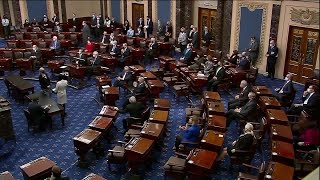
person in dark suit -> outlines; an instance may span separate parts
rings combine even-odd
[[[193,48],[198,49],[200,48],[199,39],[199,34],[197,30],[197,27],[194,27],[193,30],[192,42]]]
[[[188,65],[192,64],[191,63],[192,51],[192,45],[191,43],[187,45],[187,47],[182,54],[182,58],[181,56],[180,61],[186,63]]]
[[[52,19],[52,21],[53,23],[60,22],[59,19],[59,18],[55,12]]]
[[[275,67],[278,55],[278,48],[277,48],[274,40],[271,40],[270,43],[270,48],[269,46],[268,51],[266,55],[267,57],[267,67],[268,77],[272,79],[274,79],[275,71]]]
[[[131,96],[129,99],[130,104],[127,105],[124,109],[120,110],[116,107],[114,108],[120,113],[129,113],[130,117],[139,118],[143,117],[142,116],[142,114],[145,109],[144,105],[141,103],[136,101],[136,100],[135,96]],[[131,124],[130,119],[123,119],[123,127],[126,131],[128,127]]]
[[[250,70],[250,62],[247,57],[246,52],[243,52],[241,55],[240,60],[239,58],[239,62],[237,66],[237,69],[244,70]]]
[[[228,102],[228,107],[229,111],[231,109],[236,109],[238,107],[244,106],[248,101],[249,100],[248,97],[249,92],[251,92],[252,88],[250,85],[249,86],[246,80],[242,80],[240,84],[241,91],[239,95],[236,95],[234,99]]]
[[[40,24],[41,24],[41,27],[43,31],[46,31],[46,28],[49,28],[51,25],[51,23],[47,17],[47,15],[44,15],[42,20]]]
[[[50,79],[46,72],[45,71],[45,70],[42,66],[39,70],[40,74],[39,77],[39,81],[41,89],[44,91],[50,92],[51,88],[50,87],[51,84]]]
[[[227,113],[226,115],[227,119],[227,126],[229,126],[229,125],[232,120],[245,119],[249,119],[249,116],[255,115],[255,112],[257,107],[256,94],[253,92],[249,92],[248,97],[249,100],[248,101],[245,105],[239,108],[234,109],[230,109]]]
[[[33,122],[36,127],[36,131],[43,131],[45,130],[48,123],[48,118],[49,120],[47,113],[46,114],[47,109],[42,107],[41,105],[36,102],[38,101],[32,101],[28,106],[28,110],[30,114],[30,118],[32,122]]]
[[[208,31],[208,27],[205,26],[204,29],[203,39],[202,42],[203,46],[208,47],[209,47],[210,43],[211,39],[212,41],[212,36],[210,32]]]
[[[129,30],[130,24],[128,20],[125,20],[123,27],[123,34],[126,35],[128,30]]]
[[[300,115],[302,110],[303,110],[308,113],[309,116],[319,118],[320,116],[319,110],[320,102],[320,98],[318,93],[317,95],[318,89],[318,87],[314,85],[312,85],[308,87],[307,91],[304,91],[302,99],[303,101],[303,103],[297,104],[293,104],[291,108],[288,110],[287,114],[294,115]]]
[[[149,35],[152,34],[153,30],[153,23],[149,16],[147,16],[146,25],[147,38],[149,38]]]
[[[99,55],[97,51],[94,51],[92,56],[93,57],[89,59],[89,63],[90,61],[89,65],[93,67],[96,67],[101,65],[101,60]]]
[[[82,32],[82,38],[83,46],[85,46],[86,42],[87,44],[88,38],[90,38],[90,28],[87,24],[86,21],[83,21],[82,23],[83,27]]]
[[[139,27],[137,28],[136,37],[139,37],[144,38],[145,36],[143,31],[142,28]]]
[[[49,48],[54,50],[56,54],[59,54],[61,51],[61,45],[57,38],[57,36],[53,36],[52,40],[53,40],[50,45]]]
[[[119,47],[117,45],[117,41],[116,40],[112,41],[112,45],[111,43],[112,47],[110,49],[109,54],[110,52],[110,55],[117,57],[119,56],[121,52]]]
[[[97,18],[95,13],[92,13],[91,24],[90,22],[91,26],[91,30],[90,28],[91,34],[94,38],[95,37],[96,37],[95,31]]]
[[[151,38],[151,40],[148,46],[148,49],[146,51],[145,60],[145,64],[149,64],[153,59],[156,54],[158,48],[158,44],[155,39],[156,38]]]
[[[38,65],[42,63],[42,55],[41,50],[38,49],[37,45],[33,45],[30,58],[32,61],[33,67],[32,65],[32,70],[35,71],[35,69]]]
[[[147,88],[146,86],[145,79],[143,77],[139,77],[138,80],[133,82],[133,89],[128,91],[130,91],[130,92],[129,96],[126,97],[130,97],[133,96],[137,97],[138,95],[140,96],[144,95],[145,92]],[[129,98],[127,98],[127,99],[124,103],[122,107],[123,107],[123,110],[129,103]]]
[[[104,23],[102,17],[101,19],[101,15],[98,15],[93,23],[94,26],[95,38],[100,39],[102,31],[102,30]]]
[[[236,65],[238,64],[239,57],[238,52],[237,50],[233,50],[233,52],[231,56],[228,54],[227,55],[228,61],[233,64]]]
[[[105,31],[104,30],[103,35],[100,42],[101,42],[102,45],[107,45],[108,44],[108,40],[107,31]]]
[[[192,125],[190,127],[184,126],[179,126],[179,129],[183,130],[183,134],[182,136],[178,135],[176,136],[175,145],[175,150],[177,150],[184,147],[181,147],[181,142],[188,142],[195,143],[199,139],[201,128],[198,123],[199,123],[199,117],[195,115],[194,115],[190,117],[189,121]],[[191,146],[190,148],[192,148]]]
[[[218,61],[218,66],[216,68],[214,75],[211,80],[208,81],[207,87],[207,91],[212,91],[216,92],[219,84],[220,84],[221,80],[225,77],[225,70],[221,61]]]
[[[120,67],[124,67],[125,63],[127,60],[130,54],[130,51],[128,47],[127,48],[127,43],[123,43],[123,46],[121,50],[121,57],[119,59],[119,65]]]
[[[117,23],[114,17],[111,17],[110,23],[110,27],[112,27],[113,28],[117,26]]]
[[[78,63],[84,66],[85,66],[89,65],[87,63],[87,57],[85,53],[84,55],[83,49],[79,49],[78,54],[76,56],[76,65]]]
[[[124,87],[126,81],[127,82],[128,82],[129,85],[132,81],[132,74],[133,74],[130,70],[128,66],[126,66],[125,65],[124,70],[116,79],[113,85],[115,87]]]
[[[284,102],[290,100],[290,98],[294,90],[293,84],[292,79],[293,81],[293,74],[287,74],[285,78],[285,82],[286,81],[282,87],[281,88],[277,88],[275,89],[276,93],[272,94],[281,102]]]
[[[189,30],[187,34],[188,38],[188,42],[191,43],[192,42],[192,38],[194,33],[193,28],[195,26],[191,25]]]
[[[257,41],[256,42],[256,37],[252,36],[254,37],[251,37],[251,39],[250,46],[248,50],[249,54],[249,56],[252,66],[254,66],[255,68],[259,52],[259,45]]]
[[[167,23],[165,27],[165,36],[164,40],[165,42],[169,42],[169,39],[172,37],[173,29],[170,21],[167,21]]]
[[[79,24],[77,17],[76,19],[76,15],[77,14],[73,13],[73,16],[70,22],[71,27],[72,26],[75,31],[79,30],[77,28]]]
[[[237,150],[241,150],[248,151],[252,148],[254,141],[254,137],[253,126],[251,123],[247,123],[245,126],[244,130],[244,134],[240,135],[238,139],[231,144],[233,145],[226,148],[224,148],[224,149],[217,159],[217,161],[223,160],[224,159],[226,155],[233,156],[236,151]]]
[[[144,26],[144,21],[142,17],[140,17],[137,22],[136,25],[137,29],[139,27],[142,29]]]

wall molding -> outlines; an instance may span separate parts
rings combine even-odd
[[[236,27],[235,38],[234,49],[238,49],[240,37],[239,38],[240,33],[240,29],[241,13],[241,8],[247,8],[252,12],[256,10],[257,9],[261,9],[264,11],[262,12],[261,29],[259,43],[259,56],[257,60],[257,64],[260,64],[262,60],[264,53],[264,44],[266,31],[267,19],[268,4],[264,3],[240,2],[239,1],[236,13],[236,18],[237,16],[236,23]]]

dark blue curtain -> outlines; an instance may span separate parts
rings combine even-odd
[[[120,22],[120,0],[112,0],[111,5],[112,10],[110,11],[112,11],[112,15],[115,19],[116,21],[121,23],[123,22]]]
[[[42,20],[44,14],[47,14],[47,7],[46,0],[26,0],[27,2],[27,4],[29,19],[30,23],[33,19],[33,18],[37,18],[38,21]],[[24,23],[24,20],[23,21]]]
[[[170,12],[171,4],[171,0],[159,0],[157,1],[158,9],[158,19],[160,19],[161,23],[164,24],[168,21],[170,20],[170,17],[171,13],[170,15],[171,10]]]

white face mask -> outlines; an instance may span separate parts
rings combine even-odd
[[[308,93],[312,93],[312,89],[308,88],[307,91]]]
[[[285,77],[284,80],[288,81],[288,77]]]

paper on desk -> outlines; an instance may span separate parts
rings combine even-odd
[[[59,68],[63,69],[68,67],[67,66],[62,66]]]
[[[102,90],[103,89],[110,87],[109,85],[104,85],[106,86],[102,86]]]

